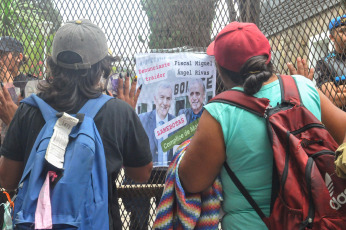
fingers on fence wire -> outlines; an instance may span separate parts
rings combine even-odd
[[[125,99],[129,99],[129,89],[130,79],[129,72],[127,72],[127,74],[125,78],[125,82],[124,95]]]
[[[118,98],[125,101],[126,102],[134,109],[136,108],[137,101],[141,91],[141,85],[136,91],[137,83],[137,76],[132,79],[130,88],[130,75],[128,72],[125,78],[125,82],[124,84],[124,79],[122,74],[120,72],[119,76],[118,85]]]
[[[118,94],[117,92],[118,95],[117,95],[119,99],[124,100],[124,94],[123,81],[123,77],[121,73],[119,74],[118,85],[118,92],[117,90]]]
[[[137,84],[137,77],[135,77],[132,79],[131,86],[129,96],[131,98],[135,99],[136,88]]]
[[[137,90],[136,91],[137,85],[137,76],[135,76],[132,81],[131,86],[130,97],[133,98],[133,106],[134,110],[137,103],[142,87],[142,85],[139,86]]]
[[[0,91],[0,104],[1,102],[0,111],[0,119],[7,125],[10,123],[18,107],[12,100],[7,88],[3,86],[3,84],[1,81],[1,85],[2,91]]]
[[[0,79],[3,81],[7,81],[9,80],[11,76],[8,70],[6,65],[1,61],[0,62]]]
[[[292,63],[287,63],[287,66],[289,70],[290,75],[296,75],[297,74],[297,70],[296,69]]]
[[[6,87],[4,87],[2,81],[1,83],[1,87],[2,91],[0,91],[0,102],[2,106],[3,107],[6,105],[8,100],[12,100],[10,95]],[[1,108],[4,109],[5,109],[5,108]]]
[[[304,58],[298,57],[297,60],[297,67],[296,69],[292,63],[287,63],[287,66],[289,70],[291,76],[292,75],[297,75],[295,74],[301,75],[311,80],[313,80],[314,72],[315,71],[314,68],[310,68],[309,70],[307,62]]]
[[[327,82],[321,85],[321,92],[331,100],[336,106],[340,107],[345,106],[344,101],[346,91],[346,87],[343,87],[337,86],[332,82]]]
[[[142,87],[142,85],[140,85],[136,92],[134,100],[135,100],[135,106],[137,104],[138,98],[140,94]]]
[[[303,72],[300,74],[306,77],[311,80],[313,80],[314,72],[314,68],[309,68],[308,65],[307,60],[303,58],[304,59],[299,58],[300,61],[301,59],[302,66],[299,67],[302,68],[303,68],[301,72]],[[298,63],[298,60],[297,61]]]

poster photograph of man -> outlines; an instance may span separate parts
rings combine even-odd
[[[206,54],[186,53],[152,53],[148,54],[136,54],[136,73],[138,77],[138,85],[142,85],[141,93],[137,103],[137,112],[149,139],[151,152],[153,157],[154,167],[165,167],[169,165],[173,155],[173,147],[191,137],[191,132],[182,134],[184,129],[193,129],[190,123],[197,122],[203,111],[203,107],[214,95],[216,84],[216,70],[213,57],[207,56]],[[167,140],[171,140],[169,144],[163,145]]]

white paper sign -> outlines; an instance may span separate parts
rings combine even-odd
[[[203,112],[203,107],[215,95],[216,85],[216,69],[214,57],[199,53],[149,53],[145,54],[135,54],[136,62],[137,86],[143,85],[138,99],[136,109],[143,126],[148,136],[152,153],[154,165],[168,165],[166,161],[162,160],[167,158],[168,163],[172,158],[173,149],[168,149],[162,150],[162,143],[168,138],[172,138],[182,129],[200,117]]]
[[[159,139],[163,137],[172,133],[180,128],[184,127],[187,123],[185,114],[183,114],[179,116],[160,126],[159,126],[154,130],[156,139]]]
[[[61,169],[63,168],[64,158],[66,150],[69,140],[69,134],[70,134],[73,127],[77,125],[79,120],[77,118],[73,117],[66,113],[63,113],[63,114],[57,121],[54,127],[54,132],[51,138],[47,148],[45,158],[48,162],[56,167]]]

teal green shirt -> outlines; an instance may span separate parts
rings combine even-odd
[[[249,112],[231,105],[220,103],[210,103],[204,107],[220,124],[222,128],[226,150],[227,162],[239,179],[250,193],[265,215],[269,216],[270,208],[272,177],[273,152],[268,138],[265,120]],[[255,211],[243,196],[231,180],[225,169],[222,167],[221,174],[224,200],[223,207],[225,215],[222,221],[222,229],[267,229],[265,225]],[[321,121],[320,98],[312,82],[304,77],[296,74],[294,78],[297,83],[300,94],[304,105],[309,110]],[[259,92],[253,96],[260,98],[269,98],[271,106],[275,106],[281,102],[281,95],[279,81],[277,80],[269,84],[263,86]],[[242,88],[236,87],[234,89],[244,90]]]

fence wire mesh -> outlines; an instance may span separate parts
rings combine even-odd
[[[17,79],[16,65],[24,73],[35,79],[43,79],[47,77],[46,60],[50,53],[55,32],[64,22],[80,18],[87,18],[101,27],[106,34],[110,51],[121,58],[114,69],[115,72],[128,72],[134,77],[135,53],[200,52],[205,52],[208,45],[225,25],[232,21],[252,22],[256,23],[269,40],[272,47],[272,61],[278,73],[288,73],[287,62],[296,63],[298,56],[307,59],[309,67],[317,68],[314,79],[317,85],[336,105],[345,110],[345,51],[346,42],[345,27],[330,32],[328,28],[329,23],[332,19],[345,14],[345,0],[189,0],[48,0],[2,0],[0,6],[0,35],[13,37],[22,42],[24,49],[22,60],[19,52],[11,54],[0,47],[1,80],[4,82],[23,81],[28,78]],[[120,212],[123,223],[123,229],[151,229],[155,216],[155,208],[161,196],[166,170],[158,168],[153,171],[150,181],[146,184],[133,184],[121,171],[116,179],[117,192],[119,198]],[[217,85],[217,94],[225,89],[219,79]],[[328,57],[329,61],[321,61]]]

